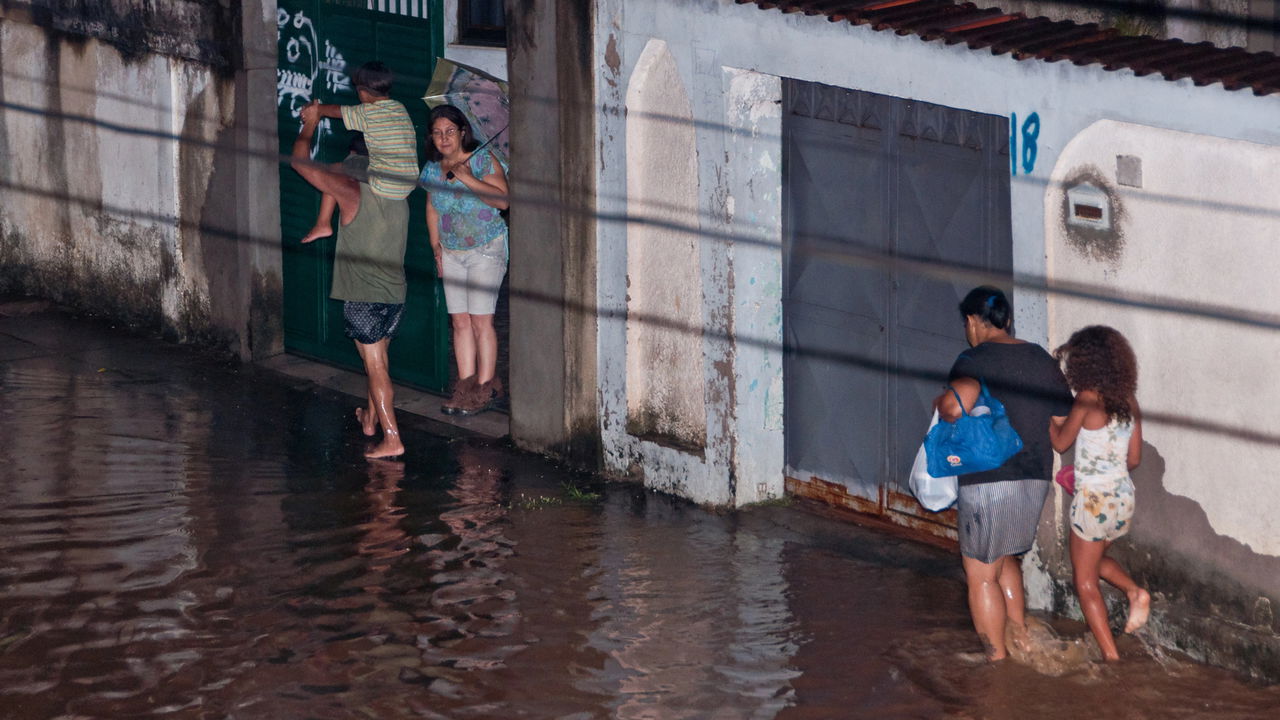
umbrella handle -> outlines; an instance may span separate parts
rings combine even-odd
[[[489,145],[509,127],[509,123],[479,146],[472,152],[473,155],[484,149]],[[450,171],[446,173],[446,180],[454,180],[454,173]]]
[[[505,126],[491,137],[478,147],[472,152],[478,152],[486,147],[490,144],[508,128],[509,124]]]

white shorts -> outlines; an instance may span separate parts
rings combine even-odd
[[[448,314],[492,315],[495,311],[500,288],[507,269],[507,237],[505,234],[484,245],[471,250],[452,250],[445,247],[442,251],[442,265],[444,289]]]

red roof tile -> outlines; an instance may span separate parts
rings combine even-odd
[[[825,15],[831,22],[846,21],[856,25],[866,24],[878,31],[891,30],[900,35],[915,34],[925,41],[942,40],[948,44],[964,43],[973,49],[991,48],[992,54],[1009,54],[1017,60],[1036,59],[1051,62],[1067,60],[1079,65],[1101,63],[1105,70],[1131,69],[1139,76],[1158,73],[1170,81],[1189,78],[1198,86],[1221,82],[1228,91],[1250,87],[1257,96],[1280,92],[1280,59],[1272,52],[1249,53],[1239,48],[1219,48],[1209,44],[1120,35],[1116,30],[1091,24],[1026,17],[1020,13],[1005,13],[998,9],[981,9],[972,3],[949,0],[735,0],[739,4],[754,4],[762,9],[810,15]]]

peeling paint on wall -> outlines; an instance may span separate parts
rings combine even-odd
[[[620,74],[621,58],[618,52],[616,34],[610,32],[605,54],[605,63],[609,70],[609,74],[606,78],[607,83],[613,87],[618,87],[618,78]]]
[[[630,434],[669,446],[700,452],[707,442],[707,390],[703,370],[703,285],[699,235],[682,228],[699,227],[697,204],[699,189],[695,135],[690,102],[675,62],[665,43],[654,41],[647,45],[632,75],[627,92],[627,215],[658,221],[628,226],[626,268],[629,288],[627,307],[627,429]]]

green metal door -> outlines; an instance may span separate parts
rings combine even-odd
[[[427,106],[421,101],[442,46],[441,0],[278,0],[278,112],[281,153],[289,154],[299,127],[298,110],[313,98],[325,103],[351,104],[358,102],[350,77],[361,64],[374,59],[384,62],[396,75],[391,96],[406,106],[418,131],[420,163],[426,131]],[[328,299],[335,240],[334,236],[303,245],[298,241],[314,223],[320,195],[294,171],[282,163],[280,172],[285,344],[288,351],[357,370],[362,366],[351,340],[344,336],[341,302]],[[408,291],[405,315],[390,354],[393,378],[399,382],[439,392],[447,385],[449,365],[448,324],[441,285],[436,276],[425,225],[424,191],[418,190],[409,196],[411,218],[406,256]],[[346,155],[351,136],[337,120],[323,120],[314,157],[319,162],[338,162]]]

